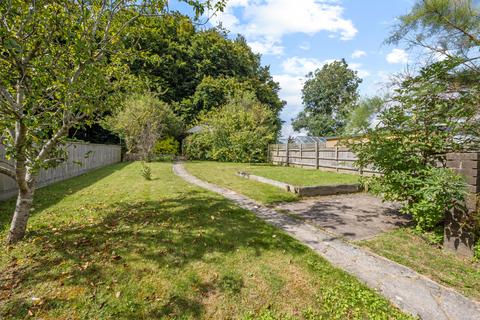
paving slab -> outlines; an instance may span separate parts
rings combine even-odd
[[[346,242],[300,219],[296,219],[260,204],[249,198],[230,190],[201,180],[188,173],[181,163],[174,163],[173,172],[188,182],[221,195],[231,200],[241,207],[251,211],[266,222],[279,228],[298,240],[302,242],[336,266],[353,275],[370,287],[385,297],[393,304],[405,312],[425,320],[480,320],[480,303],[470,300],[454,290],[443,286],[420,274],[406,267]]]
[[[404,215],[399,212],[400,204],[391,202],[385,202],[374,196],[364,193],[343,195],[318,197],[301,200],[296,202],[280,204],[275,207],[280,210],[286,210],[309,223],[349,240],[364,240],[375,236],[383,232],[388,231],[403,226],[407,226],[410,222],[410,218]]]

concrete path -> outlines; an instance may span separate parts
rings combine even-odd
[[[285,210],[303,219],[310,224],[349,240],[362,240],[367,239],[386,231],[410,224],[410,221],[406,216],[399,213],[399,204],[387,202],[383,202],[378,198],[365,193],[359,193],[355,194],[350,194],[309,198],[294,202],[283,203],[274,208],[280,210]]]
[[[324,232],[305,222],[295,219],[259,204],[249,198],[232,191],[203,181],[189,174],[181,163],[175,163],[173,169],[176,174],[188,182],[222,195],[231,200],[241,207],[251,211],[268,223],[281,229],[308,246],[336,266],[353,275],[384,296],[403,311],[426,320],[476,320],[480,320],[480,304],[468,299],[455,291],[440,285],[408,268],[345,242]]]

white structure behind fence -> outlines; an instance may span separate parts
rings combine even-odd
[[[55,182],[67,179],[110,164],[116,163],[121,161],[121,147],[117,145],[109,145],[72,142],[65,147],[68,155],[68,159],[56,167],[41,171],[37,180],[37,186],[39,187],[51,184]],[[0,174],[0,200],[4,200],[17,194],[16,182],[12,179],[4,175]],[[6,160],[4,147],[0,144],[0,162],[4,165],[11,165],[12,161]]]

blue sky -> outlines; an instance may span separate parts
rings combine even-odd
[[[413,0],[229,0],[225,11],[213,17],[210,21],[211,25],[221,24],[232,33],[232,38],[238,33],[243,34],[254,51],[262,55],[262,63],[270,66],[272,75],[282,88],[280,95],[287,103],[280,117],[285,121],[281,136],[294,135],[290,123],[292,118],[302,109],[301,92],[305,74],[333,60],[345,58],[350,67],[356,70],[363,81],[360,87],[361,95],[372,95],[384,92],[389,76],[405,69],[407,65],[412,63],[413,57],[400,46],[385,45],[384,41],[388,36],[398,16],[407,13],[413,4]]]

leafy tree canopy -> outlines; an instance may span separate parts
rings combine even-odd
[[[346,124],[346,120],[350,112],[355,108],[358,97],[358,87],[362,80],[357,76],[357,72],[350,69],[344,59],[326,64],[320,69],[308,74],[302,92],[302,98],[305,108],[292,123],[294,130],[299,131],[303,129],[307,130],[310,135],[319,136],[337,134],[341,133]]]
[[[281,128],[281,123],[278,116],[283,106],[283,102],[279,100],[277,93],[277,89],[273,90],[270,85],[263,82],[256,78],[250,79],[246,79],[242,81],[234,77],[225,77],[213,78],[207,75],[197,87],[194,95],[176,105],[178,112],[190,117],[184,120],[188,123],[192,123],[197,118],[199,114],[207,112],[213,109],[218,108],[224,105],[233,97],[248,92],[252,92],[258,101],[271,109],[277,118],[277,124],[275,132],[279,132]]]
[[[217,107],[225,102],[229,92],[235,87],[239,87],[253,91],[261,102],[267,104],[275,113],[279,113],[284,104],[278,97],[279,85],[273,81],[268,67],[261,66],[259,55],[253,53],[242,36],[238,36],[234,41],[227,38],[228,33],[224,30],[219,28],[198,31],[191,19],[179,13],[172,13],[161,17],[145,17],[138,21],[138,26],[129,35],[127,46],[132,47],[141,52],[141,56],[136,56],[130,63],[131,68],[134,73],[144,79],[150,90],[161,95],[161,99],[167,102],[177,102],[176,113],[184,118],[187,124],[193,123],[199,112]],[[222,90],[221,85],[227,86]]]
[[[166,1],[114,0],[110,1],[92,0],[26,0],[0,1],[0,116],[0,137],[8,156],[15,161],[13,167],[0,163],[0,173],[15,179],[20,190],[8,238],[11,243],[18,241],[24,236],[35,189],[36,178],[40,169],[56,165],[64,158],[63,145],[70,129],[93,123],[97,117],[117,103],[124,92],[128,91],[134,81],[129,81],[129,68],[123,59],[134,56],[131,47],[125,48],[123,40],[132,25],[144,15],[155,16],[163,14]],[[206,8],[223,9],[224,1],[217,2],[194,0],[185,0],[200,16]]]

